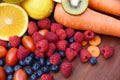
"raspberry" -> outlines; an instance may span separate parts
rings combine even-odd
[[[71,75],[73,67],[71,63],[67,62],[63,62],[65,63],[62,63],[60,67],[61,69],[62,75],[66,78],[67,78]]]
[[[35,44],[39,42],[37,41],[40,41],[44,39],[44,37],[40,34],[37,32],[35,32],[32,36],[33,40]]]
[[[61,40],[59,41],[58,41],[56,45],[59,50],[64,51],[66,50],[68,43],[69,42],[65,40]]]
[[[69,38],[73,36],[75,32],[75,30],[71,28],[66,28],[66,31],[65,29],[67,36],[67,38]]]
[[[85,41],[86,40],[92,40],[93,39],[95,34],[94,33],[93,31],[88,30],[84,32]]]
[[[73,59],[77,56],[77,52],[74,50],[70,48],[67,48],[65,52],[66,57],[68,61],[73,61]]]
[[[61,24],[57,23],[52,23],[50,27],[51,27],[51,31],[55,33],[58,32],[56,31],[63,28],[63,26]]]
[[[102,53],[105,58],[109,58],[113,55],[114,51],[114,48],[110,46],[104,46],[100,48],[101,53]]]
[[[82,62],[86,62],[91,58],[91,54],[87,51],[89,50],[83,49],[80,51],[80,58]]]
[[[46,36],[46,39],[50,42],[54,42],[58,41],[58,36],[53,32],[48,32]]]
[[[20,46],[17,53],[17,56],[19,60],[24,60],[29,54],[29,50],[25,48],[22,46]]]
[[[81,48],[81,44],[76,42],[74,42],[70,44],[70,48],[74,49],[75,51],[79,52]]]
[[[46,52],[48,50],[49,46],[49,44],[47,40],[44,39],[40,41],[36,44],[36,49],[37,49],[41,52]]]
[[[31,35],[36,32],[37,32],[38,27],[37,26],[35,22],[31,21],[30,20],[28,27],[28,34]]]
[[[58,36],[60,40],[64,40],[67,36],[66,32],[64,32],[66,31],[62,29],[58,29],[56,33]]]
[[[9,41],[12,47],[17,47],[20,43],[20,37],[16,36],[11,36],[13,37],[9,37]]]
[[[35,55],[40,58],[44,58],[45,54],[44,56],[44,52],[40,52],[39,50],[35,50]]]
[[[50,63],[52,63],[54,65],[59,63],[61,58],[60,54],[56,53],[51,56],[50,57]]]
[[[74,40],[77,42],[82,42],[84,39],[84,37],[83,33],[79,32],[76,32],[74,36]]]
[[[56,49],[56,47],[54,43],[49,43],[49,48],[47,52],[46,53],[47,56],[49,57],[53,54]]]
[[[54,80],[52,75],[50,74],[44,74],[42,75],[40,80]]]
[[[0,46],[2,46],[6,48],[7,48],[7,42],[2,40],[0,40]]]
[[[41,28],[45,29],[49,29],[51,24],[51,21],[47,18],[43,19],[38,21],[38,26]]]

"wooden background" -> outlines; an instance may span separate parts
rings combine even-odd
[[[70,77],[65,79],[62,75],[60,71],[57,73],[53,73],[54,75],[55,80],[120,80],[120,38],[116,37],[101,35],[100,35],[102,38],[102,43],[98,46],[100,47],[104,45],[108,45],[114,47],[115,51],[113,56],[111,58],[107,59],[105,59],[101,54],[99,58],[98,56],[98,63],[96,65],[92,65],[88,62],[86,63],[82,63],[79,58],[78,56],[72,63],[73,65],[73,71]]]

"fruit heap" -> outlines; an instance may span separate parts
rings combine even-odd
[[[83,31],[73,29],[64,27],[63,25],[58,23],[54,20],[53,15],[49,16],[53,7],[53,4],[51,9],[48,9],[47,15],[45,14],[41,16],[40,15],[38,19],[38,15],[32,15],[35,13],[33,12],[30,14],[28,7],[29,6],[33,7],[33,4],[30,3],[34,0],[26,0],[22,5],[24,8],[29,14],[30,19],[28,23],[28,17],[21,7],[15,6],[11,8],[9,7],[13,5],[14,4],[3,3],[2,2],[0,7],[1,11],[3,8],[3,13],[0,13],[0,18],[1,16],[3,17],[0,23],[3,21],[5,21],[4,25],[2,25],[6,27],[3,31],[3,27],[1,28],[0,26],[0,29],[2,33],[0,33],[0,80],[29,80],[27,79],[34,80],[54,80],[53,74],[49,74],[52,72],[57,73],[60,69],[62,74],[65,78],[67,78],[71,75],[73,68],[73,66],[71,62],[78,56],[79,56],[81,62],[85,63],[86,62],[90,62],[90,64],[94,65],[97,63],[97,59],[101,53],[106,59],[111,57],[114,53],[114,49],[110,46],[103,46],[99,48],[99,44],[101,43],[101,39],[100,36],[89,30],[83,32]],[[6,14],[11,12],[11,10],[16,12],[11,13],[11,15]],[[8,12],[5,11],[3,7],[1,7],[2,6],[6,7],[6,8]],[[16,10],[20,11],[18,15],[13,13],[18,12]],[[26,8],[25,4],[29,4]],[[15,16],[11,18],[11,17],[12,16],[13,15],[14,15]],[[8,33],[6,32],[9,31]]]
[[[88,62],[88,61],[92,64],[96,64],[97,62],[97,58],[100,54],[100,50],[101,52],[105,58],[108,58],[112,56],[114,52],[114,50],[112,47],[108,46],[101,47],[99,51],[99,48],[96,46],[99,45],[101,42],[101,38],[93,32],[88,30],[83,32],[75,30],[71,28],[67,28],[63,27],[64,26],[60,24],[55,22],[53,19],[51,20],[48,18],[44,18],[46,19],[38,20],[37,22],[32,20],[31,19],[28,25],[28,29],[26,33],[21,38],[15,35],[10,37],[8,42],[1,40],[0,41],[0,64],[1,68],[4,67],[5,71],[2,71],[2,75],[6,74],[7,78],[7,80],[18,80],[17,78],[20,76],[22,80],[27,80],[29,75],[29,78],[32,80],[36,80],[37,78],[41,78],[41,80],[45,80],[44,79],[47,78],[46,80],[53,80],[53,76],[49,73],[52,72],[57,72],[60,70],[65,78],[69,77],[72,71],[73,67],[72,63],[71,62],[77,57],[75,56],[80,56],[81,63],[82,62]],[[87,42],[91,45],[86,49],[87,48],[83,46],[88,45]],[[67,61],[63,62],[63,61],[66,57]],[[3,78],[4,80],[6,79],[4,78]],[[20,74],[21,74],[23,75],[19,75]]]

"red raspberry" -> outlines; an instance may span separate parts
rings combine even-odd
[[[80,52],[80,58],[82,62],[87,62],[91,57],[91,55],[88,50],[84,49],[83,48]]]
[[[67,36],[66,32],[64,32],[66,31],[62,29],[58,29],[56,33],[58,36],[60,40],[64,40]]]
[[[65,29],[67,36],[67,38],[69,38],[73,36],[75,32],[75,30],[71,28],[66,28],[66,31]]]
[[[50,74],[44,74],[40,77],[42,78],[38,80],[54,80],[52,75]]]
[[[79,52],[81,48],[81,44],[77,42],[74,42],[70,44],[70,48],[75,50],[75,51]]]
[[[16,36],[11,36],[13,37],[9,37],[9,41],[12,47],[17,47],[20,43],[20,37]]]
[[[93,31],[88,30],[84,32],[85,41],[86,40],[90,40],[94,38],[94,34],[95,35]]]
[[[7,48],[7,42],[2,40],[0,40],[0,46],[2,46],[6,48]]]
[[[111,58],[109,57],[113,56],[114,52],[114,48],[110,46],[104,46],[100,48],[101,53],[102,53],[105,58]]]
[[[39,42],[37,41],[40,41],[44,39],[44,37],[40,34],[37,32],[35,32],[32,36],[33,40],[35,44]]]
[[[38,26],[41,28],[45,29],[49,29],[51,24],[51,21],[47,18],[43,19],[38,21]]]
[[[40,41],[36,44],[36,49],[37,49],[41,52],[46,52],[48,50],[49,46],[49,44],[47,40],[44,39]]]
[[[35,50],[35,54],[37,57],[44,58],[45,56],[44,52],[40,52],[39,50]]]
[[[61,58],[60,54],[56,53],[51,56],[50,57],[50,63],[54,64],[54,65],[59,63]]]
[[[19,60],[24,60],[29,54],[29,50],[25,48],[22,46],[20,46],[17,53],[17,56]]]
[[[50,42],[54,42],[58,41],[58,36],[53,32],[48,32],[46,36],[46,39]]]
[[[28,27],[28,34],[31,35],[36,32],[37,32],[38,27],[37,26],[35,22],[31,21],[30,20]]]
[[[66,50],[68,43],[69,42],[65,40],[61,40],[59,41],[58,41],[56,45],[59,50],[64,51]]]
[[[76,32],[74,36],[74,40],[77,42],[82,42],[84,39],[84,34],[80,32]]]
[[[52,23],[50,27],[51,27],[51,31],[55,33],[56,33],[56,31],[63,28],[63,26],[61,24],[57,23]]]
[[[47,56],[49,57],[53,54],[56,49],[56,45],[53,43],[49,43],[49,48],[47,52],[46,53]]]
[[[77,56],[77,52],[74,50],[70,48],[67,48],[65,52],[66,57],[68,61],[73,61],[73,59]]]
[[[61,69],[62,75],[66,78],[67,78],[71,75],[73,67],[71,63],[67,62],[63,62],[65,63],[62,63],[60,67]]]

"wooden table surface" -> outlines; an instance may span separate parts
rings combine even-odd
[[[78,56],[72,63],[73,65],[73,71],[70,77],[65,79],[62,75],[60,71],[59,72],[54,74],[54,76],[55,80],[120,80],[120,38],[116,37],[101,35],[102,41],[102,43],[98,46],[100,47],[104,45],[108,45],[114,47],[115,49],[114,55],[111,58],[107,59],[103,58],[103,57],[101,54],[99,58],[98,56],[98,64],[94,65],[92,65],[88,62],[86,63],[82,63],[79,58]]]

